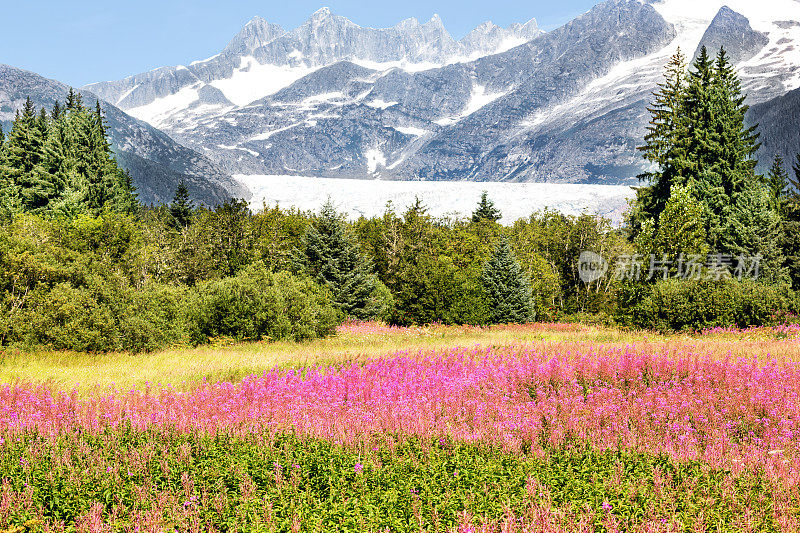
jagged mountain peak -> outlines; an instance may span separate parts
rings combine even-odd
[[[724,46],[731,62],[737,64],[752,58],[768,44],[770,40],[766,34],[753,29],[748,18],[725,5],[721,7],[717,14],[712,20],[695,52],[695,58],[704,45],[712,54]]]
[[[202,152],[235,174],[300,174],[312,176],[432,179],[606,181],[624,182],[644,170],[635,147],[646,131],[648,102],[663,76],[663,67],[678,47],[690,54],[702,40],[715,48],[722,44],[732,54],[741,53],[738,68],[751,103],[768,100],[800,85],[800,22],[800,2],[795,0],[607,0],[549,34],[540,31],[535,18],[502,27],[488,20],[455,42],[437,15],[427,21],[408,18],[384,29],[362,27],[326,9],[315,12],[305,23],[246,53],[221,56],[210,62],[105,84],[104,90],[133,114],[165,129],[180,141]],[[266,28],[266,22],[255,18],[250,29]]]
[[[270,42],[286,33],[282,27],[274,23],[270,23],[260,16],[256,16],[249,20],[245,25],[230,41],[222,53],[245,54]]]

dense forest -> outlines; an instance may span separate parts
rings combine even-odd
[[[482,324],[572,319],[670,331],[732,325],[746,326],[791,320],[799,305],[794,291],[800,288],[800,155],[790,177],[782,161],[776,160],[767,176],[756,174],[757,129],[744,126],[746,108],[737,77],[723,50],[712,60],[704,49],[689,69],[680,53],[673,58],[651,108],[652,120],[641,152],[654,168],[642,180],[623,228],[589,214],[575,217],[546,210],[503,227],[500,209],[484,194],[470,219],[431,217],[421,200],[400,212],[388,204],[382,217],[349,221],[329,203],[316,214],[266,205],[254,214],[243,200],[231,200],[213,207],[195,205],[182,184],[170,205],[145,207],[137,202],[127,174],[118,168],[108,143],[100,104],[87,109],[74,92],[51,110],[38,110],[28,101],[5,136],[0,133],[0,346],[98,351],[142,351],[231,340],[307,339],[330,334],[342,320],[378,319],[397,324]],[[582,276],[581,256],[587,250],[608,261],[607,274],[588,280]],[[757,268],[737,272],[737,262],[757,258]],[[626,275],[634,257],[641,276]],[[693,276],[686,274],[691,259]]]

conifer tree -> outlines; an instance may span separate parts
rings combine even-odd
[[[383,312],[386,303],[382,296],[385,289],[372,271],[371,262],[359,253],[358,244],[347,226],[329,200],[308,229],[303,242],[303,256],[300,260],[306,270],[316,281],[330,290],[333,302],[346,316],[363,320],[375,318]]]
[[[29,97],[20,113],[18,112],[7,138],[6,153],[5,159],[10,180],[16,188],[22,210],[30,211],[42,211],[56,194],[52,183],[43,166],[44,154],[44,145],[46,138],[48,125],[46,115],[37,114],[35,107]]]
[[[767,185],[769,189],[771,198],[774,202],[775,208],[783,215],[787,207],[790,181],[789,176],[784,167],[783,160],[780,155],[776,155],[772,165],[769,170],[767,176]]]
[[[483,191],[477,208],[472,215],[472,222],[475,223],[485,220],[496,222],[502,217],[501,212],[497,209],[492,201],[488,199],[488,195],[487,191]]]
[[[758,184],[751,184],[748,188],[737,195],[731,207],[722,245],[726,251],[735,257],[745,256],[751,258],[760,257],[760,277],[772,283],[786,283],[790,280],[785,266],[786,260],[781,245],[784,240],[782,219],[773,207],[768,189]]]
[[[189,192],[184,180],[181,180],[175,192],[174,197],[169,209],[176,228],[180,229],[184,228],[190,224],[193,210],[193,206],[190,200]]]
[[[74,91],[74,89],[70,88],[67,96],[66,105],[66,109],[69,111],[75,112],[83,110],[82,99],[82,95],[78,92]]]
[[[533,302],[530,283],[513,253],[507,239],[502,239],[495,247],[491,257],[484,267],[481,279],[490,311],[492,323],[524,323],[532,321],[535,317]]]
[[[645,138],[645,144],[639,148],[645,159],[658,166],[657,170],[639,175],[639,179],[649,184],[649,187],[641,188],[639,195],[644,217],[657,217],[666,205],[673,184],[682,183],[680,172],[685,164],[682,160],[686,157],[680,150],[680,139],[683,133],[682,129],[685,125],[682,121],[682,117],[685,94],[686,60],[680,47],[667,64],[664,82],[660,83],[654,95],[654,102],[648,110],[652,114]]]

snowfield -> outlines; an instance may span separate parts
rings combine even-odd
[[[418,196],[428,209],[429,214],[436,216],[469,216],[479,201],[482,191],[487,191],[490,198],[503,213],[502,223],[509,224],[545,207],[571,215],[578,215],[585,212],[610,218],[615,224],[621,223],[628,199],[633,197],[634,191],[628,186],[536,183],[396,181],[335,179],[298,176],[272,175],[234,175],[236,179],[250,189],[253,194],[250,205],[254,211],[277,204],[283,207],[293,206],[303,210],[317,210],[329,197],[338,208],[352,218],[380,216],[384,213],[387,202],[391,202],[396,212],[402,213]]]

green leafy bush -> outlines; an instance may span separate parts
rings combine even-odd
[[[717,327],[735,326],[742,327],[769,325],[776,314],[784,314],[791,306],[792,297],[788,289],[780,286],[768,285],[752,280],[690,281],[677,279],[659,280],[654,284],[631,284],[621,288],[614,318],[621,326],[649,329],[666,332],[673,331],[691,331]]]
[[[340,319],[340,313],[332,303],[328,293],[308,278],[295,276],[287,272],[272,273],[259,262],[235,276],[199,284],[186,304],[186,318],[192,342],[198,344],[207,342],[209,338],[224,336],[240,340],[282,339],[303,340],[324,336],[333,332]]]

